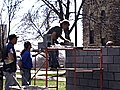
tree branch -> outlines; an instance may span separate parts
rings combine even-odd
[[[85,1],[86,0],[83,0],[78,11],[78,13],[76,17],[76,19],[71,28],[69,33],[71,33],[74,27],[78,20],[80,13],[80,12]]]
[[[70,16],[69,9],[70,2],[71,1],[67,0],[67,4],[66,11],[65,19],[69,20],[69,14]]]

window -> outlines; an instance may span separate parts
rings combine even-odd
[[[93,44],[94,42],[94,31],[92,29],[90,32],[90,44]]]
[[[101,18],[104,19],[106,18],[106,15],[105,10],[102,10],[101,13]]]
[[[106,45],[105,40],[105,38],[102,38],[101,41],[102,46],[105,46]]]

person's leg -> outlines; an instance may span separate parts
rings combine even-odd
[[[10,90],[9,86],[16,86],[17,84],[14,79],[12,75],[16,76],[17,75],[13,72],[11,73],[7,72],[3,72],[6,79],[5,86],[5,90]]]
[[[50,50],[49,53],[49,60],[48,58],[49,63],[49,67],[53,68],[51,67],[53,67],[52,64],[52,54]]]
[[[59,63],[58,62],[57,54],[56,51],[51,51],[52,63],[53,68],[57,68]]]
[[[60,67],[59,63],[58,59],[59,61],[59,51],[56,51],[57,61],[57,67]]]
[[[23,69],[22,80],[22,86],[25,86],[30,84],[29,81],[31,78],[31,74],[29,69],[24,69],[23,67],[22,71]]]

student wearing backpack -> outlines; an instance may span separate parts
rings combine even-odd
[[[16,71],[17,67],[16,66],[16,62],[17,58],[16,57],[16,53],[14,47],[14,46],[17,42],[17,38],[19,38],[14,34],[12,34],[8,36],[9,42],[6,46],[3,52],[4,54],[4,58],[3,59],[4,63],[3,68],[3,73],[6,79],[5,86],[5,90],[10,90],[9,86],[13,86],[17,85],[17,84],[14,79],[13,76],[16,76]]]

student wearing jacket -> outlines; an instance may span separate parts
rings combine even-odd
[[[31,70],[33,67],[32,60],[32,56],[30,52],[30,50],[32,47],[30,42],[28,41],[24,43],[24,49],[21,53],[21,57],[22,57],[21,61],[19,62],[20,72],[22,76],[22,85],[25,86],[30,84],[31,83],[30,79],[31,81]]]

